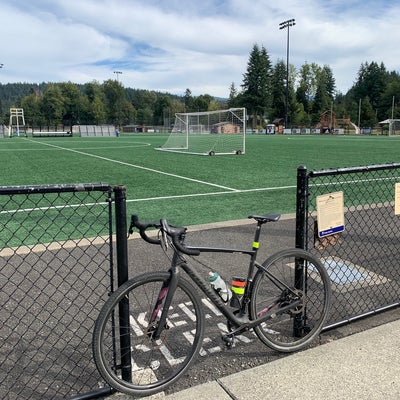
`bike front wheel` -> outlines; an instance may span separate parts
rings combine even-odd
[[[147,396],[166,389],[184,374],[195,358],[201,347],[204,327],[204,318],[201,302],[194,287],[187,280],[180,278],[169,308],[166,322],[158,339],[153,336],[163,308],[162,302],[165,297],[163,292],[170,277],[169,272],[155,272],[139,276],[123,284],[112,294],[103,307],[95,324],[93,335],[93,355],[98,370],[105,381],[116,390],[130,395]],[[158,315],[154,318],[154,309]]]
[[[261,341],[272,349],[283,352],[297,351],[305,347],[314,340],[321,330],[329,312],[331,292],[330,285],[330,279],[322,263],[310,253],[300,249],[289,249],[277,253],[266,260],[256,273],[252,288],[250,310],[252,320],[268,314],[272,317],[254,328],[255,332]]]

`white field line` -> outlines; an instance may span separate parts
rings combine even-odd
[[[225,195],[245,193],[265,191],[283,190],[288,189],[293,189],[297,186],[293,185],[291,186],[269,187],[240,190],[236,190],[233,192],[220,192],[202,193],[198,193],[183,195],[165,196],[155,197],[136,199],[130,199],[125,202],[131,202],[151,201],[160,200],[177,199],[182,198],[199,197],[203,197],[219,195]]]
[[[296,188],[296,186],[291,186],[270,187],[262,188],[258,188],[242,190],[237,190],[233,192],[223,191],[224,192],[197,193],[182,195],[163,196],[133,199],[127,199],[126,202],[128,203],[132,203],[150,201],[156,201],[174,199],[212,196],[236,194],[245,193],[265,191],[283,190]],[[56,206],[42,207],[38,207],[22,209],[4,210],[0,211],[0,215],[3,214],[11,214],[23,212],[44,211],[54,209],[65,209],[69,208],[90,207],[101,205],[104,206],[104,203],[86,203],[82,204],[73,204]]]
[[[224,186],[191,178],[166,172],[153,169],[117,160],[115,160],[105,157],[99,156],[81,151],[65,148],[60,146],[52,145],[54,144],[42,143],[47,146],[87,156],[110,162],[143,170],[155,173],[193,182],[219,188],[234,192],[238,192],[238,189],[236,189]],[[24,139],[31,142],[36,142],[30,139]]]
[[[80,148],[78,147],[73,150],[91,150],[112,149],[138,148],[147,147],[151,145],[148,143],[147,144],[137,145],[128,145],[112,146],[100,147],[102,146],[96,147],[90,147]],[[59,148],[54,149],[38,148],[16,148],[0,149],[0,152],[11,152],[16,151],[27,152],[48,151],[52,151],[56,150],[61,151],[68,150],[66,149],[61,147]],[[53,146],[52,145],[45,143],[41,142],[41,144],[49,146]]]
[[[285,186],[267,187],[231,191],[231,192],[226,191],[205,193],[195,193],[183,195],[160,196],[134,199],[127,199],[126,202],[131,203],[177,199],[201,197],[215,196],[236,194],[269,191],[295,189],[297,185],[289,185]],[[104,203],[87,203],[81,204],[75,204],[55,206],[45,207],[39,207],[23,209],[5,210],[0,211],[0,214],[10,214],[24,212],[42,211],[45,210],[69,208],[90,207],[101,205],[104,206]],[[339,182],[343,185],[385,180],[390,178],[376,178],[374,179],[363,179]],[[310,184],[310,187],[327,186],[333,185],[337,183],[321,184]]]

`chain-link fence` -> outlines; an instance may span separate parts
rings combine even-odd
[[[93,362],[91,351],[91,338],[94,322],[110,290],[110,270],[112,265],[111,192],[107,184],[70,185],[17,187],[0,187],[0,399],[64,399],[97,389],[100,379]]]
[[[391,307],[399,305],[400,291],[400,216],[395,214],[395,187],[400,181],[400,164],[389,164],[355,168],[306,172],[305,166],[298,168],[297,246],[306,248],[321,258],[330,275],[332,286],[332,303],[328,328]],[[333,200],[338,193],[340,199],[343,194],[343,206],[345,229],[339,232],[320,237],[318,223],[317,197],[331,194]],[[330,211],[334,220],[334,213],[341,212],[336,203]]]

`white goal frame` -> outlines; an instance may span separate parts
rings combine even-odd
[[[220,155],[245,154],[246,118],[246,108],[229,108],[231,109],[202,112],[182,113],[175,113],[175,123],[170,135],[164,144],[156,149],[158,150],[188,154],[209,155]]]
[[[400,134],[400,119],[390,119],[389,126],[389,130],[388,135],[391,136],[396,136]]]
[[[24,111],[23,108],[10,108],[10,114],[9,123],[8,136],[11,137],[15,134],[15,136],[19,136],[20,134],[20,128],[22,128],[25,136],[26,136],[25,125]]]
[[[400,119],[396,119],[390,118],[392,119],[387,119],[378,123],[381,125],[388,125],[388,136],[395,136],[400,135]]]

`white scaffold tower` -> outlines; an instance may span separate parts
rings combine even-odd
[[[26,136],[25,125],[24,112],[23,108],[10,108],[9,133],[8,131],[9,138],[10,137],[15,136],[19,136],[21,132],[22,129],[23,132]]]

